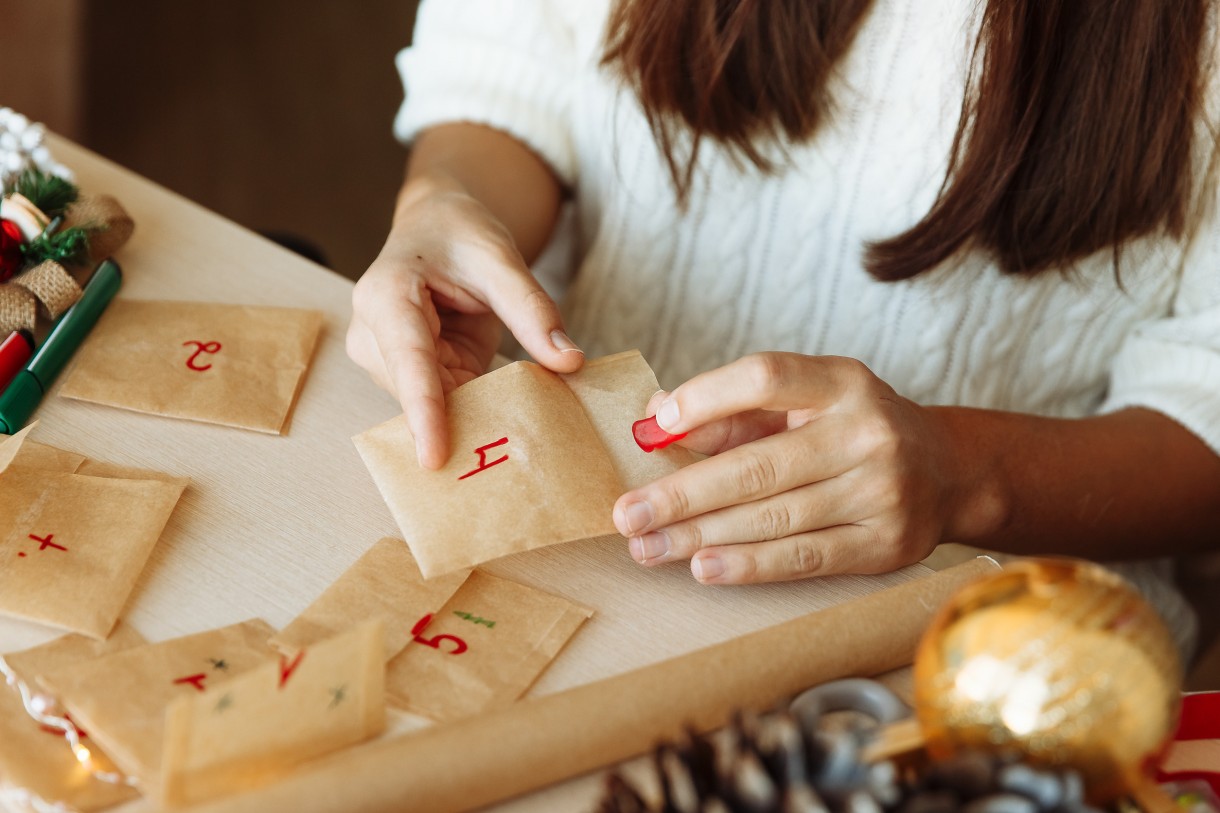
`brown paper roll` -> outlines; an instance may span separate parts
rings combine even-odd
[[[938,607],[960,586],[998,567],[993,560],[981,558],[909,583],[647,667],[469,719],[353,749],[285,781],[192,810],[201,813],[260,813],[270,810],[352,813],[379,811],[419,811],[453,813],[491,804],[646,752],[659,738],[676,736],[685,723],[706,731],[724,724],[736,708],[764,709],[810,686],[848,676],[875,675],[911,662],[918,640]]]

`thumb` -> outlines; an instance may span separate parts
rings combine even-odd
[[[525,350],[541,365],[557,373],[571,373],[580,368],[584,361],[584,354],[566,333],[558,306],[528,271],[523,267],[519,269],[509,269],[509,273],[494,275],[485,292],[489,305]]]
[[[784,431],[787,427],[786,412],[772,411],[758,409],[736,414],[691,430],[675,444],[704,455],[716,455],[741,445]],[[668,396],[668,392],[660,391],[652,396],[647,408],[647,416],[653,416]]]

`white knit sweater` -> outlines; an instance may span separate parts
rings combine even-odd
[[[738,167],[720,151],[705,148],[690,209],[677,207],[666,170],[635,97],[598,65],[609,0],[425,0],[419,13],[414,44],[398,57],[408,96],[396,120],[396,135],[407,142],[421,129],[445,121],[476,121],[510,132],[541,155],[574,192],[576,219],[571,283],[563,303],[568,330],[591,357],[638,346],[668,387],[752,351],[772,349],[856,357],[905,396],[925,404],[957,404],[1074,418],[1137,405],[1163,411],[1220,452],[1220,227],[1211,204],[1202,225],[1186,242],[1146,238],[1127,249],[1118,288],[1107,251],[1081,264],[1075,274],[1044,273],[1030,280],[1001,275],[988,257],[976,253],[907,283],[877,283],[861,269],[864,244],[904,231],[927,212],[943,179],[963,94],[968,54],[979,28],[975,0],[877,0],[831,90],[837,106],[833,121],[808,144],[789,147],[786,170],[772,176]],[[1171,618],[1182,611],[1172,595],[1152,596]],[[1189,623],[1176,619],[1179,635],[1189,637]]]
[[[639,346],[667,387],[752,351],[772,349],[856,357],[902,394],[921,403],[969,405],[1071,418],[1136,405],[1159,409],[1220,450],[1220,229],[1210,217],[1192,240],[1144,239],[1127,250],[1118,288],[1107,251],[1081,264],[1076,274],[1045,273],[1031,280],[1001,275],[988,257],[976,254],[907,283],[879,283],[862,271],[864,243],[899,233],[926,214],[943,179],[964,88],[967,57],[978,27],[974,0],[877,0],[832,88],[837,114],[810,143],[791,147],[786,170],[772,176],[737,167],[721,151],[705,148],[691,206],[684,212],[676,205],[666,170],[635,98],[598,64],[609,0],[434,0],[421,5],[414,44],[398,57],[408,96],[395,124],[402,141],[434,123],[466,119],[505,130],[535,149],[574,191],[577,225],[572,284],[563,303],[569,331],[591,357]]]

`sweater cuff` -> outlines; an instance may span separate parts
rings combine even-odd
[[[577,174],[577,160],[568,124],[571,69],[563,69],[502,46],[482,42],[476,49],[469,42],[447,41],[434,37],[424,43],[402,50],[395,59],[407,96],[394,121],[395,137],[407,144],[422,130],[438,124],[460,122],[481,124],[505,132],[529,147],[553,170],[564,186],[574,187]]]
[[[1105,413],[1132,407],[1143,407],[1163,413],[1197,436],[1220,456],[1220,351],[1206,346],[1188,345],[1142,337],[1124,347],[1114,362],[1110,394],[1099,411]]]

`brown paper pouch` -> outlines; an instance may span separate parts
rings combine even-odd
[[[96,778],[94,771],[105,773],[113,771],[113,765],[84,731],[78,731],[80,743],[88,749],[87,763],[78,759],[56,726],[38,721],[28,713],[22,697],[21,687],[29,697],[36,692],[35,678],[45,670],[58,668],[142,644],[144,640],[130,627],[119,625],[110,639],[101,642],[77,635],[64,636],[47,644],[0,658],[0,669],[8,678],[8,686],[0,685],[0,788],[6,788],[0,795],[21,801],[27,809],[45,809],[59,805],[85,813],[106,808],[139,796],[135,789],[120,782],[109,782]],[[59,717],[53,708],[47,718]]]
[[[468,572],[461,571],[425,581],[404,541],[392,538],[383,538],[374,545],[315,601],[269,642],[278,649],[291,654],[335,635],[367,619],[379,618],[385,621],[385,660],[389,659],[403,649],[412,637],[412,627],[422,616],[438,611],[467,578]]]
[[[59,392],[62,396],[143,412],[281,434],[310,362],[322,321],[321,312],[299,309],[196,303],[118,300],[113,302],[78,352],[76,360]]]
[[[0,478],[0,613],[104,639],[109,634],[183,490],[183,485],[155,480],[116,479],[38,470],[12,464]]]
[[[263,784],[291,770],[296,764],[379,734],[385,723],[383,621],[375,619],[275,663],[266,664],[201,694],[178,697],[170,703],[166,716],[160,792],[164,804],[186,804]]]
[[[510,704],[525,693],[593,611],[560,597],[476,570],[430,622],[421,623],[412,642],[387,665],[386,690],[390,703],[438,721],[450,721],[476,714],[490,708]]]
[[[580,404],[559,377],[530,362],[516,362],[472,381],[449,394],[447,407],[453,453],[446,465],[436,472],[418,466],[415,445],[402,415],[355,437],[355,443],[400,528],[425,577],[430,578],[513,553],[614,532],[610,509],[621,492],[618,477]]]
[[[165,708],[175,697],[199,693],[278,657],[265,643],[274,630],[260,619],[133,649],[41,674],[39,681],[45,690],[53,694],[72,717],[106,751],[122,772],[136,779],[144,788],[159,775]]]
[[[34,457],[41,459],[40,451],[33,442],[28,440],[29,435],[37,424],[36,422],[10,436],[0,435],[0,476],[14,465],[21,458],[30,459]]]
[[[0,441],[0,474],[12,467],[133,480],[158,480],[186,487],[190,482],[189,478],[146,469],[98,461],[77,453],[29,440],[27,435],[38,424],[35,422],[12,437]]]
[[[632,433],[632,423],[647,416],[646,407],[659,386],[655,375],[639,351],[634,350],[588,361],[576,374],[560,376],[580,403],[608,454],[625,492],[661,478],[695,461],[696,454],[676,444],[646,454],[637,444]]]
[[[86,456],[28,440],[24,440],[9,467],[19,467],[47,471],[57,471],[67,473],[75,473],[86,460]]]

